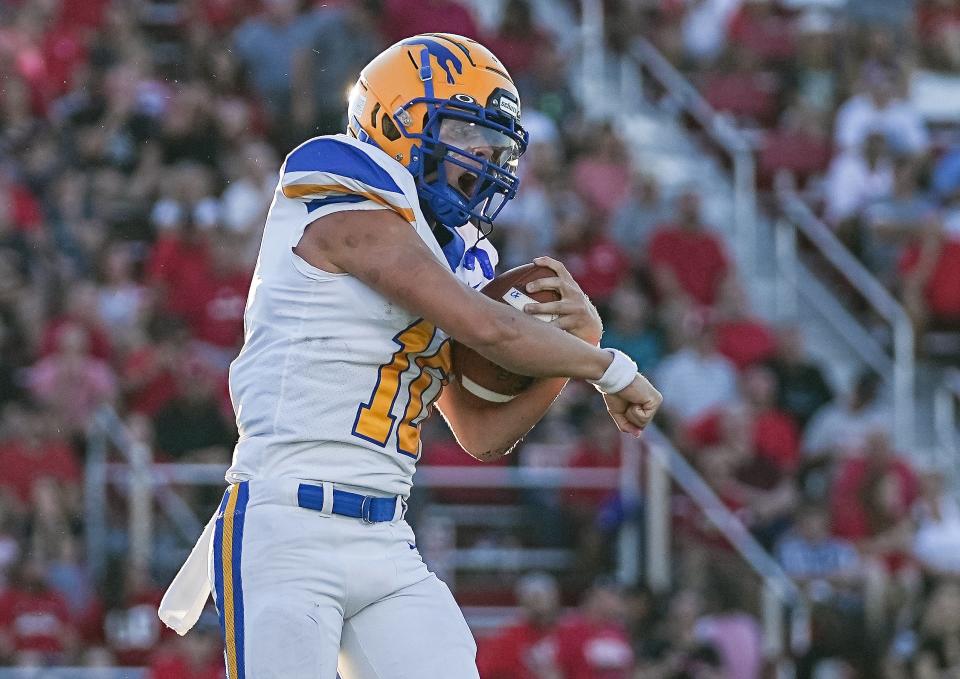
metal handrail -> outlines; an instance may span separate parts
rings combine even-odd
[[[733,164],[735,235],[741,255],[749,268],[757,266],[756,245],[757,241],[755,163],[751,142],[727,117],[717,113],[691,83],[647,40],[639,37],[630,48],[629,56],[667,91],[672,101],[694,120],[716,144],[726,152]],[[904,309],[816,217],[796,194],[780,196],[786,203],[783,207],[793,225],[804,233],[892,327],[894,349],[892,382],[898,406],[895,410],[897,443],[902,447],[911,447],[915,440],[914,422],[915,410],[915,375],[914,354],[915,338],[912,324]]]
[[[621,474],[618,468],[593,469],[454,466],[434,466],[424,463],[416,472],[414,482],[417,487],[470,488],[550,488],[613,489],[619,487]],[[170,484],[224,485],[225,466],[213,463],[153,463],[150,467],[150,478],[153,485],[161,487]],[[133,473],[127,464],[121,463],[107,463],[105,468],[107,477],[111,483],[122,484],[129,483]]]
[[[170,485],[224,485],[225,466],[213,463],[154,463],[149,448],[133,438],[123,421],[111,407],[105,405],[95,414],[88,432],[88,449],[85,476],[85,508],[87,519],[87,552],[92,571],[101,578],[105,572],[108,537],[107,489],[111,484],[125,492],[131,501],[130,527],[131,558],[142,560],[150,554],[152,516],[144,516],[151,508],[153,499],[188,543],[195,540],[203,525],[190,507],[171,489]],[[624,488],[624,472],[619,469],[586,469],[455,466],[431,467],[424,464],[417,472],[415,482],[420,487],[531,488],[558,489],[562,488],[609,489]],[[119,453],[120,462],[108,462],[108,448],[112,445]]]
[[[748,530],[743,523],[720,499],[703,478],[654,425],[648,427],[644,435],[650,456],[666,470],[677,484],[753,570],[763,579],[773,584],[786,603],[797,603],[803,599],[800,591],[794,582]]]
[[[586,116],[595,117],[603,116],[603,111],[596,104],[605,100],[602,89],[604,65],[604,10],[601,0],[580,0],[581,23],[579,28],[581,77],[584,103],[594,103],[582,107]]]
[[[671,101],[694,120],[717,146],[729,157],[732,167],[734,211],[734,235],[743,268],[750,270],[756,268],[757,231],[756,163],[752,144],[749,139],[728,117],[717,112],[688,80],[646,39],[638,36],[631,45],[627,55],[641,68],[645,70],[669,95]]]
[[[107,487],[113,480],[113,469],[121,466],[125,471],[125,487],[129,487],[128,500],[130,505],[129,532],[130,543],[129,556],[133,564],[149,566],[152,549],[152,504],[154,499],[183,537],[194,540],[202,528],[202,524],[183,499],[163,484],[158,484],[153,477],[152,452],[146,444],[134,440],[123,422],[112,407],[105,405],[95,413],[87,433],[87,457],[84,476],[85,483],[86,549],[91,570],[98,578],[105,575],[108,534],[107,499]],[[121,464],[107,462],[108,448],[112,444],[126,462]]]
[[[655,579],[659,589],[669,585],[669,536],[669,476],[680,486],[765,583],[765,619],[769,648],[776,649],[782,622],[778,602],[800,614],[805,614],[805,603],[796,586],[696,472],[655,427],[650,426],[643,443],[647,450],[647,574]],[[102,563],[105,549],[105,501],[107,484],[136,486],[136,492],[148,498],[161,498],[170,492],[168,484],[214,485],[223,484],[224,466],[216,464],[153,463],[148,456],[130,454],[129,449],[135,445],[121,420],[111,408],[103,408],[97,415],[91,430],[87,482],[88,510],[91,524],[89,554],[94,563]],[[471,466],[443,467],[421,466],[416,475],[416,485],[423,487],[530,488],[598,488],[619,489],[626,503],[640,501],[639,477],[642,451],[640,442],[625,436],[620,468],[602,469],[488,467]],[[636,516],[627,516],[619,541],[620,565],[618,572],[624,582],[635,582],[639,574],[640,534]],[[106,445],[111,442],[123,451],[124,462],[107,462]]]
[[[647,457],[647,575],[653,588],[662,589],[669,585],[669,547],[666,543],[669,535],[669,519],[664,508],[669,502],[669,485],[664,478],[664,471],[678,484],[765,583],[765,589],[802,616],[807,614],[807,606],[798,588],[740,521],[720,500],[699,474],[694,470],[655,426],[651,425],[643,438],[649,453]],[[755,162],[751,142],[728,118],[716,112],[694,86],[647,40],[641,37],[634,40],[628,55],[669,94],[673,103],[690,116],[729,157],[733,166],[735,233],[741,255],[749,268],[755,267],[757,202],[756,195]]]
[[[652,590],[664,590],[669,584],[667,562],[670,554],[669,538],[670,524],[669,514],[662,505],[669,502],[669,493],[652,491],[655,487],[666,488],[664,478],[669,477],[677,484],[764,583],[764,595],[763,620],[768,654],[772,657],[780,656],[782,643],[783,619],[780,607],[791,612],[792,621],[791,638],[793,650],[800,653],[806,643],[810,611],[806,599],[796,584],[748,530],[742,522],[720,499],[699,473],[692,467],[655,425],[649,425],[643,438],[647,451],[647,481],[648,493],[647,520],[648,580]]]
[[[631,56],[649,71],[665,90],[669,92],[674,102],[680,105],[711,137],[716,143],[732,154],[742,151],[752,151],[752,146],[746,136],[739,131],[728,118],[716,112],[701,94],[660,52],[654,45],[644,38],[638,37],[633,42],[630,49]]]
[[[134,440],[126,426],[113,408],[107,406],[100,409],[95,415],[94,426],[104,432],[108,441],[112,443],[129,464],[123,466],[129,475],[137,474],[135,485],[146,493],[151,493],[173,522],[182,535],[191,539],[202,530],[203,524],[180,496],[173,492],[164,484],[158,484],[153,481],[157,466],[153,463],[152,452],[147,445]],[[104,467],[109,475],[116,463],[105,463]],[[222,482],[225,469],[221,466],[212,465],[220,470],[219,475]],[[131,479],[127,477],[126,482],[130,483]],[[108,476],[108,480],[114,480]]]
[[[892,324],[901,318],[907,318],[906,312],[882,283],[847,249],[830,228],[819,219],[805,201],[793,189],[785,188],[778,191],[778,197],[782,211],[806,237],[820,250],[823,255],[864,297],[883,318]]]
[[[904,449],[912,448],[915,441],[915,410],[916,406],[915,381],[915,338],[913,324],[905,309],[893,296],[840,241],[829,227],[820,220],[801,197],[793,189],[782,187],[778,192],[778,200],[787,224],[804,234],[823,256],[891,327],[893,338],[893,367],[892,384],[897,406],[894,410],[896,444]]]

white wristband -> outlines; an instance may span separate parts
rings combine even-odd
[[[592,384],[603,394],[612,394],[621,391],[632,383],[638,372],[638,366],[631,358],[621,351],[609,348],[602,349],[611,354],[614,358],[601,377],[597,380],[587,380]]]

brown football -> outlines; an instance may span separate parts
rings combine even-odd
[[[504,403],[511,400],[530,386],[534,378],[513,373],[493,363],[463,344],[452,341],[452,364],[454,375],[468,395],[484,402]],[[525,292],[527,283],[541,278],[555,277],[556,273],[551,269],[531,263],[514,268],[499,275],[479,291],[492,299],[508,304],[522,311],[525,304],[532,301],[541,302],[558,301],[560,294],[552,289],[530,293]],[[552,319],[544,316],[541,320],[548,321]]]

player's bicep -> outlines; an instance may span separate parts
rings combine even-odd
[[[383,210],[367,212],[341,212],[328,215],[310,224],[298,248],[298,254],[310,263],[323,268],[324,263],[352,275],[406,310],[431,322],[455,338],[469,345],[485,342],[491,324],[502,323],[503,315],[495,303],[465,286],[436,258],[409,223],[392,211]]]

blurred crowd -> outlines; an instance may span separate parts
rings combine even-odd
[[[448,31],[480,39],[502,58],[519,86],[531,145],[521,165],[522,186],[493,231],[504,269],[549,252],[562,259],[605,317],[605,343],[630,353],[666,396],[661,425],[722,498],[802,586],[816,607],[810,644],[798,659],[802,678],[827,665],[850,676],[931,679],[960,668],[960,511],[935,471],[917,469],[891,445],[890,415],[873,374],[840,385],[806,354],[799,327],[772,327],[756,316],[697,186],[665,190],[633,157],[616,125],[586,119],[571,86],[569,32],[541,20],[525,0],[505,0],[499,19],[488,26],[454,0],[348,0],[314,3],[291,0],[35,0],[0,2],[0,519],[0,665],[148,665],[152,679],[223,677],[215,615],[183,640],[162,630],[155,610],[175,557],[149,570],[126,561],[125,499],[110,493],[109,559],[103,572],[91,573],[85,552],[84,475],[88,428],[97,409],[109,404],[159,461],[227,464],[235,436],[225,372],[242,341],[242,315],[263,222],[283,156],[308,136],[342,131],[346,95],[361,66],[391,42],[414,33]],[[960,10],[955,2],[851,1],[626,0],[608,3],[609,44],[622,49],[633,35],[646,34],[702,85],[708,100],[755,128],[768,181],[785,168],[872,268],[916,301],[917,319],[957,315],[958,265],[950,266],[950,204],[960,193],[960,149],[942,148],[902,94],[910,68],[954,68],[960,52]],[[674,591],[665,595],[623,589],[611,580],[615,530],[638,511],[607,491],[465,491],[424,493],[424,502],[516,503],[531,517],[522,526],[470,536],[475,543],[571,548],[577,565],[558,579],[538,572],[506,587],[501,579],[457,583],[460,602],[519,604],[522,619],[479,640],[482,679],[751,679],[761,676],[758,584],[704,517],[678,494],[671,505],[676,532]],[[506,465],[619,468],[622,445],[593,391],[573,385]],[[425,423],[423,464],[472,464],[437,418]],[[181,494],[205,516],[208,493],[186,487]],[[576,21],[577,2],[557,6]],[[175,544],[162,523],[157,540]]]
[[[750,133],[757,150],[760,188],[794,186],[872,272],[902,300],[919,331],[960,329],[960,118],[957,114],[960,92],[960,5],[953,0],[643,0],[615,3],[620,14],[613,26],[614,42],[626,46],[631,36],[642,32],[687,73],[709,103]]]

